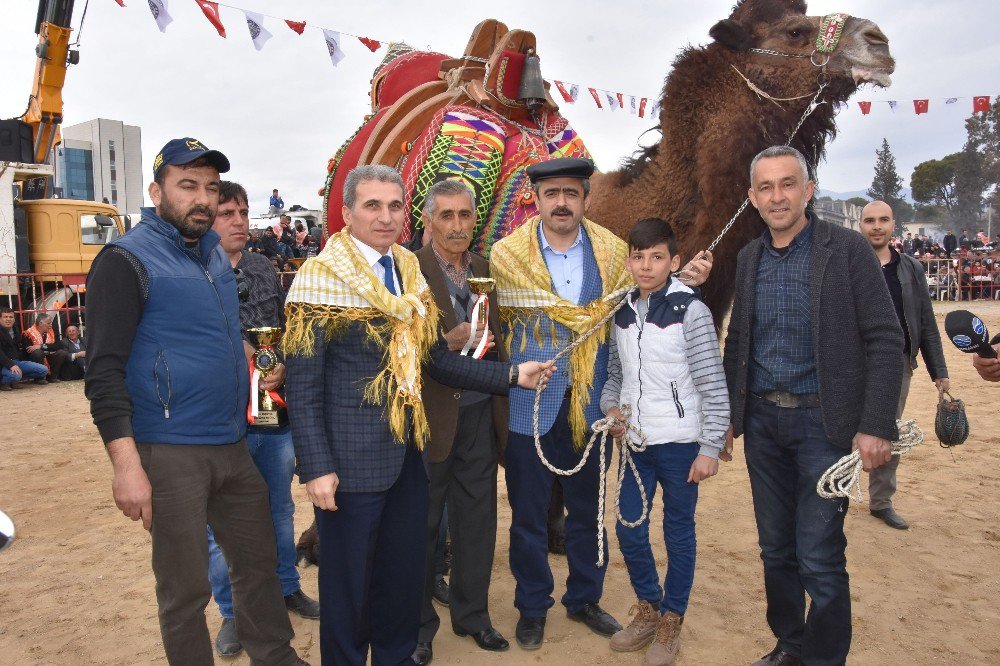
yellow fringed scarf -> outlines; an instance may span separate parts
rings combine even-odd
[[[627,266],[628,247],[619,237],[590,220],[584,219],[583,226],[589,238],[602,280],[602,296],[589,304],[578,305],[560,297],[553,290],[550,276],[543,258],[538,238],[540,218],[536,216],[494,245],[491,254],[491,275],[495,279],[500,316],[507,327],[506,345],[510,348],[514,327],[523,326],[527,335],[530,328],[539,344],[542,338],[541,323],[543,316],[564,326],[577,335],[583,334],[609,313],[634,283]],[[575,446],[581,449],[588,425],[584,419],[594,379],[594,362],[599,346],[606,342],[610,328],[606,325],[570,353],[570,423]],[[555,346],[569,341],[558,341],[554,324],[549,332]],[[526,341],[523,337],[521,343],[523,349]]]
[[[420,450],[429,437],[429,430],[421,397],[422,385],[421,367],[438,336],[438,311],[430,291],[420,271],[417,257],[397,244],[390,249],[400,273],[404,293],[400,296],[392,295],[373,271],[345,229],[331,237],[319,255],[306,261],[298,271],[286,300],[286,330],[282,345],[287,355],[313,356],[316,331],[321,331],[326,342],[351,322],[365,322],[368,338],[384,350],[383,370],[366,386],[364,398],[368,403],[387,405],[391,431],[397,442],[406,442],[407,407],[412,415],[414,442]]]

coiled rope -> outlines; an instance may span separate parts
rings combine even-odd
[[[819,496],[825,499],[845,498],[864,503],[860,480],[863,467],[859,451],[855,450],[850,454],[843,457],[828,469],[819,479],[816,490]],[[890,443],[892,456],[905,454],[924,441],[924,433],[916,424],[916,420],[897,421],[899,439]],[[852,494],[852,488],[856,490],[856,494]]]

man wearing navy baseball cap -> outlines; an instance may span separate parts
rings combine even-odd
[[[303,663],[288,643],[293,635],[276,573],[276,549],[265,484],[250,456],[245,440],[249,383],[241,331],[235,276],[212,227],[219,202],[220,174],[230,169],[228,158],[191,137],[169,141],[154,159],[149,195],[155,207],[142,209],[141,223],[99,253],[88,276],[87,324],[90,342],[86,390],[94,419],[114,467],[112,490],[117,508],[150,531],[161,635],[169,664],[213,665],[212,647],[204,612],[210,594],[205,524],[209,524],[230,565],[238,635],[253,663],[283,665]]]

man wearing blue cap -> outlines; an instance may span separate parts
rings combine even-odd
[[[289,644],[293,634],[277,577],[275,539],[267,502],[267,489],[248,452],[245,438],[249,380],[241,335],[235,276],[212,228],[219,200],[220,174],[230,170],[228,158],[191,137],[169,141],[155,158],[149,194],[155,208],[143,208],[141,223],[100,252],[88,277],[89,364],[85,383],[93,417],[114,466],[113,495],[118,509],[150,531],[162,641],[169,664],[213,665],[213,655],[204,610],[210,596],[205,523],[210,525],[230,564],[238,635],[254,664],[303,664]]]

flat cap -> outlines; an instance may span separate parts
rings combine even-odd
[[[527,167],[526,171],[533,185],[543,180],[554,178],[572,178],[587,179],[591,177],[595,170],[592,160],[580,158],[558,158],[537,163]]]

